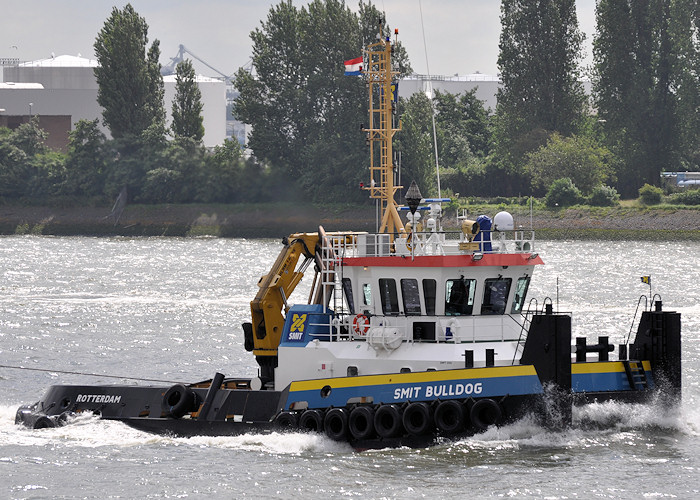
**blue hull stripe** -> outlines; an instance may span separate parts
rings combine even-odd
[[[582,392],[621,391],[626,391],[633,390],[629,383],[627,376],[625,372],[605,372],[601,373],[590,373],[572,374],[572,389],[573,393]],[[646,372],[648,388],[653,388],[654,384],[650,373]]]
[[[491,397],[498,397],[508,395],[529,395],[540,394],[544,391],[537,375],[521,375],[519,376],[507,376],[476,378],[461,378],[424,382],[380,384],[333,387],[333,379],[328,379],[328,384],[331,388],[330,393],[322,390],[294,390],[293,383],[287,400],[286,409],[296,402],[307,402],[309,408],[341,407],[347,405],[349,400],[358,401],[364,397],[366,402],[381,403],[399,403],[409,401],[421,401]],[[326,393],[326,397],[321,396]]]

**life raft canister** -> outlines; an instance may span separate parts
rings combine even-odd
[[[365,336],[368,331],[370,326],[369,323],[369,319],[363,314],[358,314],[353,318],[352,325],[353,331],[356,335]]]

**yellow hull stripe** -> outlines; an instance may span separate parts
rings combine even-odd
[[[525,365],[523,366],[514,366],[447,370],[393,374],[372,375],[364,376],[320,379],[292,382],[290,391],[303,391],[320,389],[329,384],[334,388],[396,384],[407,384],[427,382],[439,382],[460,379],[472,379],[527,376],[537,376],[533,365]]]
[[[624,364],[620,361],[612,361],[610,362],[590,362],[572,363],[572,375],[579,374],[606,373],[625,372]],[[642,364],[645,371],[651,371],[650,361],[643,361]]]

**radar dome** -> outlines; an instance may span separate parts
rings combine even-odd
[[[495,215],[494,220],[494,231],[503,231],[514,230],[514,223],[512,215],[508,212],[502,211]]]

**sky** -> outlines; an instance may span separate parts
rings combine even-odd
[[[491,75],[497,74],[498,45],[500,30],[500,0],[375,0],[374,4],[385,13],[390,28],[399,28],[399,39],[406,46],[414,72],[422,74],[461,75],[479,72]],[[230,75],[249,61],[251,53],[250,33],[267,17],[270,7],[280,1],[260,0],[132,0],[131,4],[149,25],[149,41],[160,39],[161,62],[164,66],[176,55],[180,44],[225,75]],[[114,6],[121,8],[128,2],[111,0],[2,0],[0,10],[0,58],[18,58],[24,62],[66,54],[94,58],[94,40]],[[586,35],[584,64],[590,63],[594,24],[595,0],[576,0],[580,29]],[[195,63],[196,72],[209,76],[217,75],[205,66]],[[349,0],[345,3],[356,12],[358,2]],[[299,7],[309,2],[294,0],[293,4]],[[349,53],[348,58],[360,56]]]

